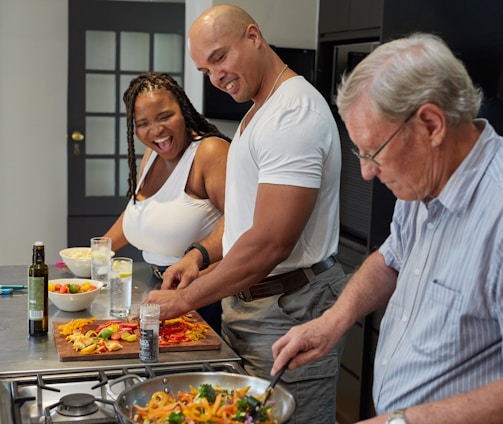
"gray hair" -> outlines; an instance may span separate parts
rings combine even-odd
[[[475,87],[462,62],[457,59],[442,39],[432,34],[416,33],[409,36],[382,44],[357,65],[351,73],[344,75],[338,88],[337,103],[339,114],[343,117],[353,103],[361,98],[366,98],[377,113],[393,120],[403,119],[423,104],[434,103],[443,110],[449,123],[455,125],[461,122],[471,122],[478,114],[483,96],[482,91]]]

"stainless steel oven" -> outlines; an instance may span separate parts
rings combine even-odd
[[[335,44],[333,48],[331,76],[331,90],[330,101],[331,105],[336,105],[336,100],[337,88],[340,82],[341,77],[344,72],[350,72],[359,62],[379,45],[379,41],[368,41],[370,42],[347,43]]]

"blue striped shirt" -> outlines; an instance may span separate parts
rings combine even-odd
[[[391,297],[381,324],[379,340],[374,366],[374,401],[379,414],[422,403],[441,399],[478,388],[503,377],[503,137],[498,136],[487,121],[478,119],[478,124],[486,126],[469,154],[451,177],[439,196],[428,203],[397,201],[391,226],[391,234],[380,249],[388,265],[399,271],[396,290]]]

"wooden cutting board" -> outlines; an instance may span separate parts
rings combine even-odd
[[[116,351],[88,355],[80,353],[72,349],[72,344],[66,340],[66,336],[61,335],[58,329],[59,325],[67,323],[60,321],[52,323],[53,327],[54,339],[58,354],[59,361],[63,362],[76,361],[88,361],[110,359],[123,359],[138,358],[139,354],[139,338],[134,342],[119,341],[123,349]],[[211,328],[209,332],[204,339],[188,342],[183,342],[167,346],[160,346],[160,352],[213,350],[220,349],[221,345],[220,339]],[[94,330],[100,325],[111,320],[97,320],[84,327],[83,331]],[[190,314],[198,321],[205,322],[201,316],[193,310]]]

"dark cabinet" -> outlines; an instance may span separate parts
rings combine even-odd
[[[451,49],[465,65],[473,81],[484,90],[484,99],[480,115],[488,119],[499,134],[503,134],[503,27],[502,23],[503,11],[503,3],[499,0],[465,0],[462,7],[454,7],[451,2],[444,0],[416,0],[412,1],[396,0],[385,0],[383,12],[382,39],[387,40],[406,34],[417,31],[434,33],[444,39]]]
[[[383,0],[320,0],[319,31],[320,36],[326,37],[333,33],[348,32],[357,32],[370,29],[377,29],[381,27]]]

